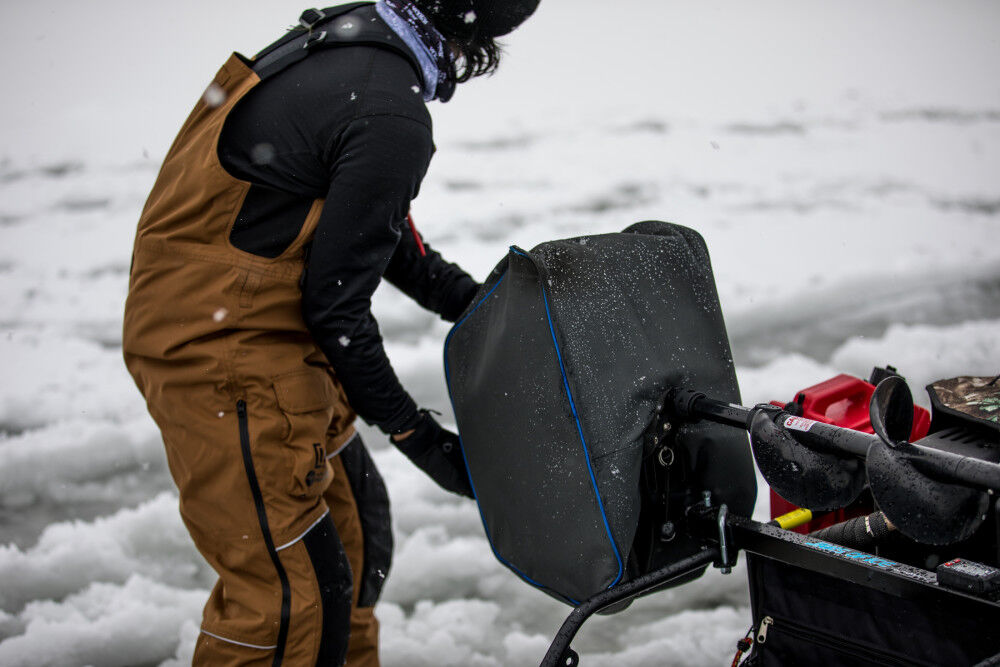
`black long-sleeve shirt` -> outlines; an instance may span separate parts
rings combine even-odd
[[[325,197],[325,203],[309,252],[302,282],[302,312],[310,331],[336,371],[352,406],[365,420],[390,433],[404,430],[417,422],[417,406],[402,387],[387,358],[376,321],[370,313],[371,297],[383,276],[427,308],[450,320],[456,319],[475,293],[477,285],[465,272],[428,247],[425,255],[405,220],[434,150],[430,117],[423,102],[417,73],[405,58],[389,50],[367,46],[349,46],[320,51],[257,86],[231,111],[219,142],[219,157],[229,173],[254,184],[238,217],[231,241],[239,248],[267,256],[276,256],[296,237],[310,201]]]

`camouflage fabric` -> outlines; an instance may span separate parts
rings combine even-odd
[[[1000,425],[1000,376],[990,377],[973,377],[963,376],[933,383],[927,388],[936,396],[939,403],[952,410],[982,421]]]

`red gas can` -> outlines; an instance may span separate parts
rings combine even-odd
[[[798,392],[792,404],[772,402],[809,419],[873,434],[869,416],[869,403],[876,385],[853,376],[842,374]],[[808,533],[851,518],[868,514],[875,509],[870,495],[866,490],[859,499],[847,507],[829,512],[815,515],[811,521],[793,529],[797,532]],[[911,442],[927,435],[930,424],[930,412],[922,407],[914,406],[914,419],[910,437]],[[770,494],[771,519],[792,511],[798,507],[782,499],[771,489]]]

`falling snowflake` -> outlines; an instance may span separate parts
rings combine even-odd
[[[213,317],[214,322],[222,322],[227,316],[229,312],[226,308],[220,308],[214,312]]]
[[[469,24],[475,22],[476,18],[476,13],[473,11],[468,11],[464,16],[464,23]]]
[[[353,20],[352,18],[346,17],[339,19],[339,23],[335,24],[334,29],[341,34],[347,37],[352,37],[357,35],[361,29],[361,25]]]
[[[251,150],[251,158],[254,164],[263,165],[269,164],[273,159],[276,153],[276,151],[273,145],[267,142],[255,144]]]
[[[357,98],[357,93],[352,91],[350,95],[350,99],[351,101],[355,101]]]
[[[414,84],[411,88],[411,90],[415,93],[419,93],[421,92],[421,88],[419,86],[415,85]]]
[[[227,94],[217,83],[213,82],[208,86],[203,95],[203,100],[208,107],[215,108],[220,106],[227,100]]]
[[[351,339],[345,335],[342,335],[338,340],[341,346],[346,347],[350,345]]]

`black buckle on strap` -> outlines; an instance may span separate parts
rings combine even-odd
[[[320,10],[314,8],[303,11],[299,19],[300,25],[310,31],[319,22],[327,16],[322,10]]]
[[[317,44],[322,43],[325,39],[327,35],[327,31],[322,31],[318,33],[310,33],[305,41],[303,45],[303,49],[307,50],[311,48]]]

